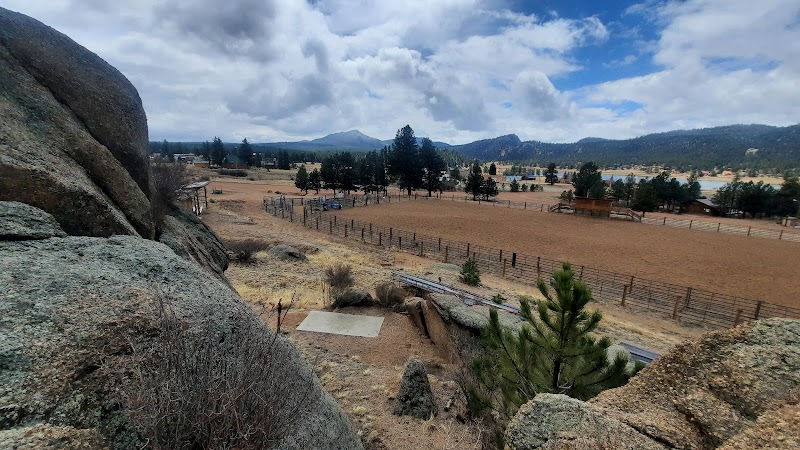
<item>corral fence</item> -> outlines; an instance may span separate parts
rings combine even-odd
[[[461,265],[469,258],[476,260],[481,272],[532,285],[539,279],[550,279],[553,273],[561,268],[562,263],[555,260],[438,237],[349,219],[339,219],[334,212],[323,213],[308,207],[307,199],[285,199],[277,201],[265,199],[264,205],[266,212],[312,229],[329,234],[452,264]],[[771,303],[652,280],[581,265],[573,265],[572,269],[578,278],[591,287],[595,300],[617,303],[641,312],[654,313],[688,324],[722,328],[734,326],[745,321],[774,317],[800,319],[800,309]],[[343,208],[362,206],[384,202],[414,201],[414,197],[400,196],[374,198],[366,196],[354,196],[338,199]],[[547,211],[547,205],[537,205]]]

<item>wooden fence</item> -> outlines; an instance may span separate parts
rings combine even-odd
[[[507,250],[487,247],[472,243],[456,241],[434,236],[337,217],[334,212],[323,213],[312,208],[306,199],[288,199],[282,201],[264,200],[264,207],[268,213],[325,233],[453,264],[461,265],[470,257],[476,260],[481,271],[519,282],[533,284],[539,279],[549,279],[555,271],[561,269],[561,262],[541,257],[522,254]],[[656,281],[587,266],[573,266],[576,275],[590,287],[596,300],[607,302],[615,302],[642,312],[655,313],[683,323],[720,328],[731,327],[748,320],[773,317],[800,319],[800,309],[761,301]],[[341,207],[351,207],[415,200],[406,196],[380,198],[350,197],[340,200]],[[548,206],[536,204],[536,208],[546,211]]]

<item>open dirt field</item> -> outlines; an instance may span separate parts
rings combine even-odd
[[[336,213],[339,218],[350,218],[449,239],[585,265],[670,283],[800,307],[800,299],[795,295],[798,287],[798,254],[800,247],[797,243],[639,224],[630,222],[560,214],[533,212],[460,202],[419,200],[344,210]]]
[[[379,338],[363,338],[299,331],[295,329],[309,310],[323,309],[326,296],[323,281],[325,268],[339,262],[351,265],[357,286],[372,291],[377,284],[390,280],[392,272],[398,270],[458,285],[458,266],[374,247],[316,232],[268,215],[261,208],[261,198],[276,191],[297,192],[289,180],[248,181],[214,179],[210,188],[222,189],[222,195],[209,195],[212,202],[201,218],[225,240],[253,238],[272,244],[289,244],[306,253],[308,261],[286,262],[259,253],[254,264],[232,264],[225,274],[245,301],[272,304],[296,296],[297,302],[282,326],[282,332],[300,347],[305,358],[313,366],[324,386],[336,399],[356,426],[368,450],[383,449],[409,450],[421,448],[440,449],[463,449],[480,448],[481,433],[486,432],[465,418],[463,397],[456,383],[461,369],[447,362],[435,345],[417,330],[406,316],[378,308],[338,310],[342,312],[385,316],[385,321]],[[652,316],[644,316],[629,308],[597,303],[592,306],[603,311],[604,318],[596,334],[609,337],[613,342],[625,342],[660,353],[686,338],[697,336],[703,329],[685,327],[676,322]],[[405,360],[411,355],[422,359],[428,367],[433,392],[441,409],[451,398],[455,400],[453,408],[430,420],[425,421],[392,415],[393,398],[397,391]],[[500,294],[509,299],[531,293],[531,287],[488,275],[482,277],[482,286],[474,291],[487,296]],[[276,320],[265,317],[274,329]]]

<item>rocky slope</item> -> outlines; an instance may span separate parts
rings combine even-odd
[[[184,445],[204,446],[203,430],[257,433],[266,428],[271,438],[248,443],[249,448],[362,448],[347,416],[324,389],[292,344],[273,333],[238,296],[222,275],[228,264],[224,247],[213,231],[195,217],[176,209],[167,216],[159,237],[151,214],[146,119],[137,91],[124,76],[97,56],[60,33],[28,17],[0,8],[0,449],[142,448],[154,434],[142,411],[166,398],[141,393],[164,392],[171,402],[161,413],[184,412],[184,428],[196,431]],[[214,420],[233,421],[213,408],[234,405],[254,414],[238,414],[238,425],[248,422],[247,415],[278,413],[275,420],[252,424],[244,431],[233,425],[215,426]],[[206,387],[184,381],[205,376],[211,366],[247,375],[238,378],[223,376]],[[159,376],[159,361],[184,360],[186,377]],[[179,394],[247,393],[189,406]],[[166,421],[156,431],[172,430],[180,422]],[[181,347],[175,347],[172,333],[179,333]],[[252,345],[269,342],[268,351]],[[234,371],[239,366],[249,368],[249,372]],[[206,428],[193,426],[204,419]],[[171,312],[165,323],[165,307]]]
[[[800,399],[800,321],[770,319],[741,326],[732,330],[709,333],[699,340],[678,345],[646,368],[623,387],[607,391],[587,403],[576,401],[564,396],[539,396],[524,407],[507,429],[506,437],[510,449],[560,448],[570,445],[578,435],[587,448],[669,448],[692,449],[743,448],[795,448],[800,445],[798,403]],[[553,423],[536,419],[555,408],[564,416],[588,416],[593,420]],[[644,439],[645,445],[633,445]]]

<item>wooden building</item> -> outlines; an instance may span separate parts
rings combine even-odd
[[[574,200],[574,206],[575,214],[579,214],[609,218],[612,210],[612,200],[608,199],[597,199],[581,197],[576,197]]]

